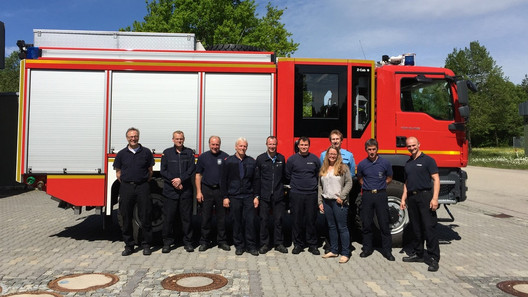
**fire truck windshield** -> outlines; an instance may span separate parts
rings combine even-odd
[[[401,110],[407,112],[420,112],[425,113],[438,120],[454,120],[454,109],[453,98],[450,85],[446,80],[440,79],[421,82],[411,77],[401,79],[401,90],[400,101]]]

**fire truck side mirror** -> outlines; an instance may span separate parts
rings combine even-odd
[[[466,119],[469,118],[470,111],[469,106],[465,105],[467,106],[461,106],[458,108],[460,116]]]
[[[457,81],[457,86],[458,100],[461,105],[467,105],[469,101],[468,98],[468,88],[467,84],[465,80],[460,80],[462,81]]]

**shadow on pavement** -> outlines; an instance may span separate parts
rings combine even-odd
[[[103,217],[97,214],[81,217],[77,220],[79,223],[73,226],[69,226],[59,233],[51,235],[50,237],[65,237],[77,240],[96,241],[105,240],[114,242],[121,240],[121,234],[120,229],[117,223],[117,217],[115,212],[112,217],[113,223],[109,224],[106,229],[103,229]]]

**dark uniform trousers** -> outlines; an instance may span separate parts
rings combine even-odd
[[[177,199],[165,197],[165,201],[163,207],[164,222],[162,232],[164,246],[169,246],[175,243],[175,224],[178,218],[180,219],[183,236],[183,243],[185,246],[192,245],[192,238],[193,236],[192,223],[193,194],[192,189],[185,189],[181,191],[176,191],[180,194]]]
[[[270,200],[262,200],[262,198],[259,202],[260,230],[260,246],[265,245],[271,248],[273,246],[271,243],[269,228],[270,212],[272,212],[273,218],[273,237],[274,245],[279,245],[283,244],[282,219],[283,215],[285,211],[285,203],[284,199],[278,201]]]
[[[202,203],[202,212],[201,233],[200,244],[208,244],[212,241],[211,237],[212,229],[213,208],[215,213],[216,219],[217,241],[218,244],[227,243],[226,226],[226,210],[223,206],[223,200],[220,188],[218,186],[214,187],[202,183],[201,188],[204,199]]]
[[[385,190],[374,193],[367,191],[363,191],[360,211],[360,215],[362,223],[363,247],[363,251],[373,251],[373,234],[374,224],[373,220],[375,214],[377,218],[382,240],[382,250],[385,252],[391,252],[392,240],[389,225],[389,213],[387,192]]]
[[[234,219],[233,230],[233,241],[236,249],[242,249],[251,250],[256,249],[256,245],[257,235],[255,225],[256,210],[254,206],[252,197],[248,197],[244,198],[229,198],[231,213]]]
[[[132,227],[133,222],[134,208],[137,203],[138,214],[141,225],[142,237],[141,246],[148,246],[152,241],[152,228],[151,219],[152,201],[150,195],[150,187],[148,182],[137,183],[121,182],[120,189],[119,211],[123,220],[122,231],[123,241],[127,247],[134,247],[133,226]]]
[[[306,247],[316,247],[318,243],[317,239],[316,222],[318,210],[317,193],[311,194],[290,193],[290,206],[292,214],[292,240],[295,246]]]
[[[432,211],[429,206],[432,198],[432,191],[417,191],[415,195],[411,190],[408,193],[407,205],[409,214],[410,224],[411,224],[414,236],[414,250],[417,255],[426,257],[425,261],[433,257],[436,261],[440,260],[439,240],[436,232],[437,218],[436,211]],[[424,240],[426,241],[427,255],[424,254]]]

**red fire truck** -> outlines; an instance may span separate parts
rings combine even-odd
[[[387,58],[381,65],[369,60],[290,58],[276,58],[272,52],[250,51],[228,51],[206,50],[189,34],[45,30],[34,30],[34,45],[18,42],[23,58],[21,66],[17,170],[17,180],[44,190],[63,206],[71,207],[79,214],[84,207],[109,217],[118,199],[119,184],[112,166],[116,152],[126,146],[125,131],[132,126],[141,129],[140,143],[153,150],[156,160],[154,176],[159,178],[160,155],[164,148],[172,146],[171,138],[173,130],[183,130],[186,136],[185,145],[195,150],[196,156],[208,149],[207,140],[210,135],[220,135],[223,141],[223,150],[232,153],[235,140],[242,135],[249,141],[248,154],[254,156],[265,151],[265,140],[268,135],[277,135],[280,152],[287,156],[293,154],[295,140],[301,136],[311,137],[311,152],[318,155],[329,146],[328,133],[337,128],[344,134],[343,147],[353,153],[357,162],[365,158],[364,143],[371,137],[379,141],[379,152],[393,164],[394,178],[389,190],[392,233],[397,241],[407,223],[407,213],[399,209],[403,177],[403,166],[409,156],[404,143],[408,136],[416,136],[420,141],[422,150],[436,159],[440,170],[441,184],[440,203],[447,205],[466,200],[466,174],[461,168],[467,165],[466,123],[469,116],[468,99],[468,82],[457,79],[452,71],[442,68],[413,66],[412,56],[401,57],[402,62]],[[152,184],[153,201],[158,211],[163,199],[156,177]],[[161,228],[161,216],[154,222],[154,230]]]

